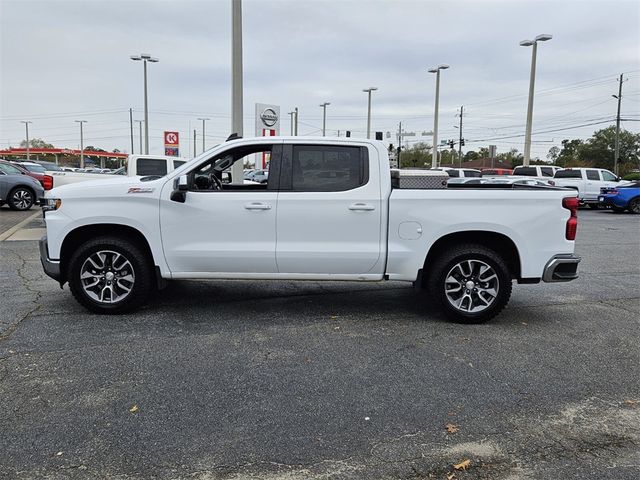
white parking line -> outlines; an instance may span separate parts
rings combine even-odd
[[[42,211],[37,211],[19,223],[0,235],[0,241],[4,241],[10,237],[26,225],[35,218],[40,215],[42,215]]]

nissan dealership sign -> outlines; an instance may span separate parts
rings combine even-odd
[[[255,123],[256,125],[255,136],[273,136],[280,135],[280,106],[265,104],[255,103]]]

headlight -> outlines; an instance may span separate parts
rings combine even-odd
[[[49,211],[56,210],[60,208],[61,208],[62,200],[58,198],[45,198],[42,207],[43,211]]]

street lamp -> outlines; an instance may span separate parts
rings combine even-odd
[[[139,138],[140,150],[140,154],[142,154],[143,150],[143,141],[142,128],[142,124],[145,122],[142,120],[134,120],[134,122],[137,122],[139,126]]]
[[[536,36],[534,40],[524,40],[519,43],[520,46],[528,47],[533,45],[532,54],[530,80],[527,115],[525,138],[524,155],[523,165],[527,167],[530,163],[531,135],[532,127],[533,103],[536,65],[537,43],[539,42],[551,40],[553,35],[547,34],[542,34],[537,36]]]
[[[432,166],[433,168],[438,167],[438,154],[437,150],[438,134],[438,121],[439,99],[440,71],[441,70],[448,69],[450,65],[442,64],[434,68],[428,70],[429,73],[435,73],[436,75],[435,107],[434,119],[433,138],[433,151]]]
[[[21,121],[21,123],[25,124],[26,132],[26,143],[27,161],[31,160],[30,159],[30,153],[29,134],[29,125],[33,122],[29,121]]]
[[[149,155],[149,135],[148,112],[147,77],[147,62],[156,63],[159,61],[158,59],[153,57],[149,54],[143,54],[139,55],[134,55],[130,56],[131,60],[138,61],[143,61],[144,67],[144,111],[145,133],[145,153]]]
[[[294,117],[296,113],[295,111],[288,112],[288,114],[289,116],[290,114],[290,133],[292,137],[294,134]]]
[[[323,108],[323,119],[322,136],[326,136],[326,108],[329,104],[330,106],[330,102],[323,102],[325,103],[318,105]]]
[[[210,118],[199,118],[197,119],[202,121],[202,145],[203,153],[205,150],[205,122],[208,120],[210,120]]]
[[[363,92],[368,93],[368,104],[367,125],[367,136],[368,140],[370,138],[371,124],[371,95],[372,91],[374,91],[378,89],[377,87],[371,87],[367,89],[363,89]]]
[[[76,123],[79,123],[80,127],[80,141],[81,153],[80,164],[80,168],[84,168],[84,154],[83,133],[83,123],[87,123],[87,121],[85,120],[75,120]]]

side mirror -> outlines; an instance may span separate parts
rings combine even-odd
[[[617,176],[615,181],[618,182],[622,180],[623,179],[619,176]]]
[[[187,175],[181,175],[175,180],[174,185],[174,189],[170,196],[170,200],[181,203],[185,203],[186,199],[186,194],[188,190],[188,179]]]
[[[183,191],[183,192],[188,190],[188,179],[187,175],[182,175],[178,177],[177,182],[177,190],[179,191]]]

